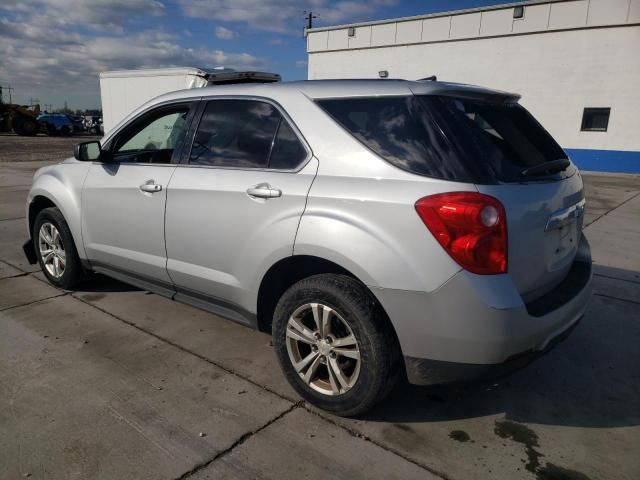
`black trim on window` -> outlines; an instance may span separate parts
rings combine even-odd
[[[605,108],[584,108],[581,125],[581,131],[588,131],[607,132],[611,108],[607,107]]]

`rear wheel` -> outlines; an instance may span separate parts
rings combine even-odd
[[[35,119],[24,115],[20,115],[13,120],[13,129],[16,134],[23,136],[32,136],[37,134],[38,130],[38,125]]]
[[[41,210],[36,217],[32,235],[39,264],[44,274],[53,285],[66,289],[71,289],[83,279],[84,274],[70,230],[61,212],[55,206]]]
[[[295,284],[286,291],[278,303],[274,317],[273,332],[273,341],[279,361],[286,377],[296,391],[306,400],[320,408],[339,415],[353,416],[364,412],[383,399],[396,382],[399,371],[399,351],[395,335],[378,303],[366,287],[356,280],[345,275],[323,274],[310,277]]]
[[[21,128],[20,126],[21,133],[19,134],[26,136],[35,136],[38,132],[38,125],[37,121],[33,118],[28,117],[24,117],[21,123]]]

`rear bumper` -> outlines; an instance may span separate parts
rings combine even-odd
[[[506,373],[527,363],[548,350],[560,340],[566,337],[583,315],[591,294],[591,259],[588,243],[583,237],[574,265],[566,279],[551,292],[534,302],[525,304],[508,275],[480,276],[462,270],[437,290],[429,293],[381,289],[372,289],[394,324],[404,356],[409,382],[416,384],[433,384],[467,380]]]
[[[550,340],[542,350],[531,350],[513,355],[503,362],[495,364],[476,364],[449,362],[411,357],[407,356],[404,357],[406,372],[410,383],[417,385],[427,385],[464,382],[482,379],[489,379],[502,377],[527,366],[532,362],[555,347],[559,343],[566,339],[578,324],[582,316],[565,330]]]

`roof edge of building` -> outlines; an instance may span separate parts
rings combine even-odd
[[[442,17],[453,16],[486,11],[491,11],[516,7],[543,4],[569,2],[575,0],[526,0],[522,1],[515,1],[503,4],[448,11],[434,13],[380,20],[369,21],[319,27],[309,29],[305,29],[305,37],[308,33],[312,33],[342,29],[352,27],[359,27],[395,23],[408,21]]]

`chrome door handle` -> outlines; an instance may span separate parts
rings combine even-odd
[[[155,184],[153,180],[150,180],[146,182],[148,183],[141,184],[139,187],[141,191],[150,193],[154,193],[158,192],[162,190],[162,185],[158,184]]]
[[[247,189],[246,192],[249,196],[259,198],[276,198],[282,195],[282,190],[272,188],[268,183],[262,183]]]

